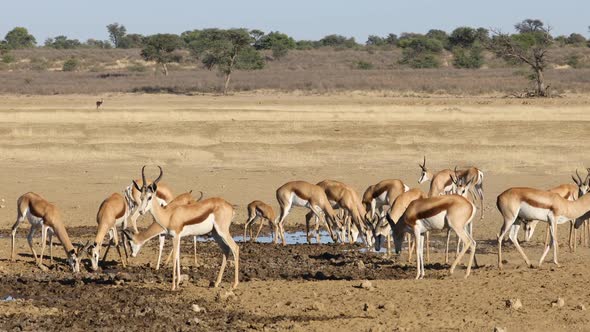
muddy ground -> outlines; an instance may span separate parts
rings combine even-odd
[[[574,255],[567,248],[567,226],[559,226],[560,268],[548,262],[539,268],[526,268],[512,245],[506,243],[504,272],[496,269],[496,237],[501,221],[495,207],[495,197],[509,186],[549,187],[568,182],[573,171],[590,165],[585,139],[590,97],[574,96],[544,101],[527,101],[489,97],[389,97],[356,94],[325,96],[254,94],[230,96],[172,96],[106,95],[103,111],[94,111],[95,96],[2,96],[0,107],[0,160],[2,164],[0,207],[0,330],[311,330],[320,331],[437,330],[493,330],[496,326],[509,330],[588,330],[590,317],[585,308],[590,305],[589,249],[581,246]],[[258,198],[277,208],[274,190],[285,182],[298,179],[316,182],[329,178],[346,182],[362,193],[368,185],[386,178],[398,178],[415,187],[420,172],[417,164],[425,153],[432,169],[475,164],[485,172],[485,219],[474,224],[479,266],[465,281],[463,264],[449,277],[442,253],[443,234],[434,235],[435,247],[424,280],[415,281],[415,262],[408,263],[406,251],[398,258],[360,251],[362,246],[325,244],[276,246],[270,244],[240,243],[240,286],[228,293],[234,270],[229,265],[220,289],[210,288],[222,258],[214,242],[199,242],[197,265],[193,263],[191,241],[183,240],[182,269],[188,278],[179,291],[171,292],[171,268],[154,271],[157,240],[149,243],[127,269],[120,266],[115,250],[99,272],[89,272],[87,258],[79,276],[66,271],[63,250],[55,243],[56,262],[47,273],[36,269],[25,239],[29,226],[23,223],[17,235],[17,262],[11,263],[9,232],[15,218],[15,199],[26,191],[36,191],[61,208],[73,242],[80,245],[92,239],[96,227],[95,214],[102,199],[128,185],[143,164],[164,166],[164,180],[178,193],[191,189],[204,191],[206,197],[221,196],[238,207],[232,234],[241,238],[247,203]],[[544,229],[540,226],[532,241],[523,247],[534,263],[540,258]],[[287,220],[290,231],[302,230],[303,210],[294,210]],[[523,306],[518,310],[507,307],[506,300],[519,298]],[[564,299],[564,307],[551,305],[559,296]],[[373,287],[361,288],[362,280],[370,280]],[[204,310],[193,311],[193,303]]]

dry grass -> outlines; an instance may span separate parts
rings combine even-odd
[[[401,55],[400,49],[386,50],[344,50],[320,49],[305,51],[293,51],[279,61],[268,60],[264,70],[248,72],[237,71],[232,78],[232,88],[236,91],[267,89],[286,91],[299,90],[323,93],[350,90],[388,91],[466,95],[495,93],[508,94],[527,88],[526,67],[509,67],[503,62],[487,54],[486,67],[478,70],[463,70],[450,67],[450,54],[443,55],[443,67],[439,69],[421,70],[407,68],[397,63]],[[0,93],[33,94],[103,93],[108,92],[165,92],[174,93],[219,92],[222,80],[216,72],[203,69],[201,65],[187,54],[183,62],[170,66],[171,74],[167,77],[154,74],[154,64],[142,61],[138,50],[104,50],[88,49],[70,50],[33,49],[14,51],[15,63],[0,66]],[[590,91],[590,65],[590,48],[555,48],[551,54],[552,69],[547,70],[547,78],[553,89],[562,92],[566,91],[581,93]],[[60,72],[63,62],[71,57],[79,58],[81,71],[73,73]],[[566,65],[572,54],[578,55],[581,68],[573,69]],[[356,69],[360,61],[371,64],[373,69],[367,70]]]

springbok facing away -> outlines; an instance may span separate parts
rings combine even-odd
[[[156,201],[157,185],[163,175],[162,169],[158,166],[160,170],[158,178],[143,191],[140,207],[142,213],[150,211],[155,221],[144,233],[132,234],[126,231],[124,232],[130,243],[132,257],[136,257],[145,240],[160,234],[164,229],[173,239],[173,248],[174,252],[172,290],[176,289],[180,283],[180,239],[187,234],[196,235],[204,235],[212,232],[214,239],[222,250],[223,256],[221,267],[214,285],[217,287],[221,282],[230,251],[234,257],[235,267],[235,276],[232,288],[236,288],[238,284],[239,262],[239,248],[232,238],[229,229],[235,213],[232,205],[220,198],[209,198],[193,204],[174,206],[170,208],[164,208]]]
[[[341,225],[337,222],[335,213],[328,199],[324,190],[319,186],[303,181],[293,181],[285,184],[277,189],[276,194],[280,209],[280,216],[274,224],[275,232],[274,241],[275,245],[280,235],[284,247],[286,243],[283,224],[292,206],[306,207],[312,211],[320,219],[324,218],[328,226],[328,230],[333,241],[337,243],[337,236],[332,229],[341,229]]]
[[[96,109],[98,110],[101,105],[102,105],[104,101],[102,97],[99,101],[96,101]]]
[[[416,279],[420,279],[424,277],[424,259],[423,255],[424,247],[424,237],[422,234],[429,230],[435,229],[440,230],[448,227],[452,228],[466,245],[463,248],[451,266],[449,272],[452,275],[456,266],[461,260],[466,251],[471,248],[465,279],[469,276],[475,253],[476,243],[466,230],[466,226],[472,221],[475,215],[476,211],[475,205],[465,198],[458,195],[444,195],[413,200],[394,227],[394,243],[396,252],[398,255],[401,251],[404,233],[413,231],[416,241],[417,274]]]
[[[575,220],[574,227],[578,228],[590,215],[590,195],[585,195],[574,201],[568,201],[555,193],[531,188],[514,187],[508,189],[499,195],[497,199],[497,207],[503,217],[503,222],[498,239],[498,267],[502,269],[502,241],[505,235],[510,232],[509,237],[516,247],[528,266],[531,266],[530,261],[519,244],[517,236],[520,225],[522,221],[538,220],[544,222],[549,223],[551,239],[550,243],[546,245],[543,253],[539,262],[540,267],[552,245],[554,252],[554,263],[559,266],[557,258],[557,244],[556,229],[557,225],[571,220]]]
[[[353,243],[357,238],[360,230],[364,244],[370,245],[372,237],[371,230],[369,226],[369,221],[365,219],[367,214],[365,209],[357,193],[349,186],[341,182],[332,180],[323,180],[316,185],[324,189],[329,202],[333,209],[340,209],[343,211],[342,226],[346,228],[348,219],[352,222],[348,227],[349,240]],[[310,220],[315,216],[314,212],[309,212],[306,216],[306,224],[307,242],[311,243],[309,231]],[[317,243],[319,243],[319,218],[316,216],[315,230]],[[338,236],[341,242],[344,243],[344,235],[347,230],[343,228],[338,230]]]
[[[43,265],[43,256],[48,234],[50,238],[50,251],[52,251],[52,234],[55,234],[63,246],[66,253],[68,263],[74,273],[80,272],[80,259],[78,256],[81,248],[75,249],[70,240],[65,227],[59,210],[55,205],[50,203],[38,194],[32,192],[28,192],[17,199],[17,218],[15,223],[12,227],[11,235],[12,239],[11,248],[11,261],[15,261],[15,238],[17,229],[20,223],[26,218],[30,221],[31,228],[27,237],[28,243],[31,250],[37,266],[46,272],[47,267]],[[42,236],[42,246],[40,258],[38,257],[33,247],[33,235],[41,228]],[[52,252],[50,252],[51,260],[52,261]]]
[[[264,223],[263,221],[265,220],[270,224],[271,232],[275,232],[274,231],[273,224],[277,216],[271,206],[259,200],[255,200],[248,204],[247,208],[248,214],[248,218],[244,225],[244,232],[243,241],[246,242],[247,231],[250,226],[250,241],[256,241],[258,238]],[[253,237],[251,225],[255,223],[258,219],[262,219],[259,227],[254,238]]]
[[[382,207],[387,205],[391,206],[397,197],[401,194],[408,191],[410,188],[402,181],[398,179],[386,179],[388,180],[383,180],[376,184],[369,186],[363,195],[363,199],[362,203],[364,204],[367,211],[370,211],[370,217],[371,219],[375,218],[375,213],[377,212],[382,213]]]
[[[571,176],[575,184],[563,184],[548,190],[550,192],[556,193],[565,199],[572,201],[577,199],[588,192],[590,188],[590,168],[584,181],[580,176],[577,169],[576,172],[577,177]],[[535,229],[539,221],[537,219],[524,224],[525,234],[525,242],[529,242],[532,237]],[[577,231],[574,226],[574,222],[572,220],[570,223],[569,244],[570,250],[574,253],[577,245],[576,241],[577,237]],[[545,243],[545,247],[549,240],[550,231],[549,229],[549,225],[547,225]],[[586,226],[587,222],[583,224]]]
[[[100,255],[102,244],[107,233],[110,237],[109,243],[102,260],[103,264],[106,258],[112,243],[116,248],[123,267],[126,267],[127,263],[121,254],[119,238],[117,228],[125,229],[127,219],[129,215],[131,204],[130,197],[124,197],[118,193],[113,193],[101,203],[96,217],[97,225],[97,233],[93,243],[83,249],[91,251],[91,266],[94,271],[98,270]]]

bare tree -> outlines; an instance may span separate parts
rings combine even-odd
[[[496,56],[509,60],[520,62],[528,65],[532,71],[530,78],[535,84],[534,92],[529,95],[535,96],[544,97],[549,96],[548,90],[549,86],[545,83],[544,72],[548,64],[547,59],[548,50],[554,41],[550,33],[551,28],[546,26],[538,20],[526,20],[515,25],[516,29],[520,33],[511,35],[502,33],[498,30],[491,29],[493,37],[487,45],[488,49],[493,52]]]

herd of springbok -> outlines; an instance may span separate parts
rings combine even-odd
[[[451,274],[468,249],[470,254],[465,277],[469,276],[475,257],[476,242],[472,237],[473,224],[477,209],[475,202],[479,200],[480,220],[484,217],[483,172],[475,167],[434,172],[428,169],[424,158],[418,183],[430,182],[430,191],[426,193],[417,188],[412,189],[400,180],[384,180],[367,188],[362,198],[350,186],[337,181],[327,180],[314,184],[302,181],[288,182],[277,189],[276,196],[280,211],[278,218],[271,206],[257,199],[247,206],[248,218],[244,226],[244,242],[249,234],[250,241],[257,239],[266,219],[271,228],[274,244],[286,245],[284,223],[293,206],[309,208],[306,218],[307,243],[311,243],[310,224],[314,220],[316,240],[319,244],[319,226],[324,223],[333,242],[357,242],[359,236],[365,245],[378,251],[386,240],[389,254],[393,238],[395,253],[399,255],[406,234],[410,256],[414,245],[416,252],[417,279],[424,277],[424,240],[428,256],[429,231],[447,229],[445,260],[448,264],[449,241],[452,229],[458,238],[456,257],[450,268]],[[194,247],[195,263],[197,236],[211,233],[223,254],[222,264],[214,285],[218,286],[221,282],[229,254],[233,256],[235,270],[233,288],[238,286],[239,248],[230,233],[230,226],[235,215],[234,206],[221,198],[216,198],[194,199],[190,191],[174,197],[170,188],[161,181],[164,172],[159,165],[159,176],[153,181],[145,177],[145,165],[141,172],[142,178],[134,181],[121,193],[114,193],[101,202],[97,215],[97,232],[94,241],[75,247],[70,240],[59,209],[36,193],[26,193],[17,199],[17,219],[12,228],[12,245],[11,260],[15,260],[15,234],[20,223],[26,218],[32,223],[27,239],[37,265],[43,270],[48,270],[43,264],[44,250],[49,236],[50,261],[53,261],[52,238],[55,234],[65,249],[68,264],[74,272],[80,272],[80,260],[83,255],[90,255],[91,270],[98,270],[104,238],[108,234],[110,239],[102,259],[103,264],[112,245],[116,246],[123,268],[127,265],[128,250],[131,257],[136,257],[143,245],[157,235],[160,241],[156,269],[159,269],[165,237],[172,238],[173,248],[166,262],[171,259],[173,263],[172,290],[176,289],[180,283],[180,243],[183,236],[193,236],[195,243]],[[549,190],[518,187],[508,189],[497,197],[497,207],[504,220],[498,236],[498,266],[502,269],[502,241],[507,234],[527,264],[532,265],[518,242],[518,232],[522,224],[525,230],[525,242],[530,239],[539,220],[547,224],[547,236],[540,266],[552,246],[554,263],[557,264],[557,225],[570,221],[570,247],[574,251],[577,242],[576,229],[584,224],[583,243],[587,245],[590,234],[590,228],[585,221],[590,215],[590,195],[585,195],[590,189],[590,168],[584,180],[577,171],[573,178],[575,184],[564,184]],[[137,227],[137,219],[148,212],[153,216],[154,222],[140,233]],[[33,247],[33,235],[41,229],[41,251],[39,257]],[[254,237],[252,227],[258,220],[260,224]],[[131,231],[126,227],[129,219],[132,227]]]

